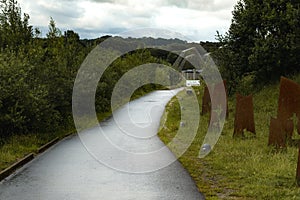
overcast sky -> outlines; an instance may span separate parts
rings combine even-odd
[[[217,30],[223,34],[227,31],[231,22],[233,8],[238,0],[19,0],[23,12],[27,13],[31,16],[30,23],[35,27],[39,27],[45,36],[51,15],[55,21],[58,27],[63,31],[70,29],[78,32],[81,38],[96,38],[108,34],[113,35],[117,35],[121,32],[142,28],[155,28],[178,32],[186,37],[191,41],[214,41]]]

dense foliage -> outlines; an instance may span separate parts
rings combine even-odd
[[[224,77],[233,88],[239,85],[246,85],[255,86],[264,84],[274,80],[278,80],[279,76],[292,74],[300,71],[300,13],[300,2],[292,0],[240,0],[234,8],[232,23],[228,32],[223,36],[218,34],[218,39],[223,47],[219,49],[217,57],[218,63],[222,68],[222,72]]]
[[[29,15],[25,14],[21,16],[21,9],[15,0],[2,0],[0,4],[1,8],[0,19],[0,45],[1,49],[0,56],[0,80],[0,131],[1,139],[16,133],[41,132],[48,132],[56,130],[60,127],[70,125],[72,83],[77,71],[87,52],[83,45],[80,43],[78,35],[71,31],[66,31],[63,36],[56,27],[53,19],[50,20],[48,37],[44,39],[38,38],[39,30],[34,30],[29,24]]]
[[[74,82],[79,68],[87,55],[95,46],[110,37],[108,36],[94,40],[81,40],[78,34],[71,30],[65,31],[63,34],[56,26],[55,21],[51,18],[49,24],[49,29],[47,34],[47,38],[40,38],[40,31],[29,25],[29,15],[25,14],[22,16],[21,10],[16,0],[0,0],[0,6],[1,10],[0,15],[0,124],[0,141],[14,134],[39,133],[50,133],[54,131],[65,129],[73,127],[72,110],[72,94]],[[143,63],[154,62],[160,62],[160,60],[151,56],[150,51],[133,52],[116,60],[109,68],[108,72],[104,74],[99,84],[96,99],[98,112],[104,112],[109,111],[111,94],[115,83],[122,75],[131,68]],[[141,88],[148,91],[156,87],[154,86],[146,86]]]
[[[29,25],[29,15],[23,14],[16,0],[0,0],[0,128],[0,135],[2,139],[14,134],[25,134],[31,132],[49,132],[73,126],[72,119],[72,94],[73,86],[79,67],[91,50],[110,36],[106,36],[92,40],[82,40],[77,33],[71,30],[62,33],[57,27],[54,20],[50,18],[48,34],[46,38],[42,38],[38,29]],[[220,67],[223,78],[227,80],[229,92],[238,90],[245,93],[276,79],[281,75],[293,74],[300,71],[299,65],[300,55],[300,2],[293,0],[240,0],[234,8],[232,23],[228,32],[224,35],[218,35],[219,43],[205,42],[199,43],[209,52],[214,51],[215,60]],[[125,73],[133,67],[147,63],[174,63],[178,56],[156,49],[147,50],[131,52],[115,61],[106,72],[99,83],[96,95],[96,107],[98,112],[105,112],[110,110],[110,97],[115,83]],[[175,50],[194,45],[177,39],[129,38],[125,41],[121,38],[116,37],[109,45],[118,51],[123,51],[126,46],[137,47],[142,47],[146,45],[165,45]],[[148,91],[154,89],[153,84],[141,88]]]

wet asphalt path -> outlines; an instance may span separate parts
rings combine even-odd
[[[197,189],[189,175],[177,161],[165,168],[149,173],[136,174],[120,172],[110,168],[102,164],[90,154],[87,143],[84,146],[81,139],[77,135],[64,140],[42,154],[19,170],[17,172],[0,183],[0,200],[194,200],[204,199]],[[141,124],[151,121],[151,126],[148,126],[146,131],[142,133],[142,137],[152,136],[145,141],[140,142],[117,135],[120,131],[116,126],[123,126],[120,124],[116,124],[112,118],[102,123],[106,134],[111,136],[111,140],[115,143],[136,152],[136,148],[142,148],[141,151],[145,152],[164,146],[155,134],[158,129],[160,117],[167,102],[176,93],[168,91],[156,91],[131,103],[130,108],[131,116],[137,116],[132,119]],[[128,132],[131,126],[134,131],[134,126],[128,125],[128,116],[124,115],[124,110],[120,109],[116,114],[119,121],[123,117],[126,122],[125,131]],[[95,128],[88,131],[84,136],[84,141],[92,141],[99,138],[94,138],[97,133],[98,129]],[[149,104],[156,103],[156,108],[151,110],[151,116],[142,116],[145,111],[141,108],[147,108]],[[168,159],[173,158],[172,152],[166,152],[161,155],[161,159]],[[112,160],[124,161],[127,158],[122,158],[112,153]],[[148,160],[149,166],[157,160]],[[132,163],[131,164],[137,165],[140,163]],[[97,145],[102,146],[101,142]]]

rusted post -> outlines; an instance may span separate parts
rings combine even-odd
[[[290,142],[292,141],[292,138],[294,130],[294,123],[292,119],[287,119],[289,120],[283,121],[280,122],[284,125],[284,131],[286,135],[287,140]]]
[[[210,112],[211,108],[211,101],[209,91],[207,86],[205,86],[204,93],[202,99],[202,108],[201,115],[204,115]]]
[[[225,89],[225,91],[226,105],[221,105],[221,107],[225,109],[226,107],[226,116],[227,118],[229,113],[228,110],[228,100],[227,93],[226,82],[224,79],[223,82],[215,84],[210,90],[208,88],[208,86],[206,86],[204,90],[204,94],[202,98],[202,108],[201,115],[203,115],[211,112],[211,109],[216,109],[211,107],[211,100],[209,91],[213,93],[212,94],[212,97],[217,101],[216,105],[220,105],[219,102],[220,100],[220,103],[223,99],[222,94],[222,90]]]
[[[244,136],[244,131],[246,128],[246,130],[255,134],[256,134],[255,128],[254,117],[253,99],[252,95],[246,96],[246,97],[239,94],[237,94],[236,97],[236,109],[234,127],[234,133],[233,135],[234,137],[239,136]]]
[[[282,122],[280,119],[272,118],[271,116],[270,125],[269,142],[268,144],[271,145],[276,146],[274,147],[279,148],[283,149],[286,148],[286,134],[284,129],[282,126]]]
[[[286,119],[290,119],[293,115],[295,112],[299,117],[300,115],[300,85],[284,77],[281,77],[280,84],[280,91],[278,105],[278,118],[288,120]]]
[[[292,140],[293,133],[292,126],[294,127],[293,123],[291,119],[295,113],[299,119],[300,113],[300,85],[284,77],[281,77],[280,84],[280,91],[278,103],[278,109],[277,118],[281,120],[282,126],[283,126],[285,130],[287,135],[286,135],[288,140]],[[299,122],[298,124],[298,133],[299,131]],[[291,120],[290,122],[287,122],[287,120]]]
[[[297,132],[300,136],[300,120],[299,116],[296,117],[298,118],[297,125]]]
[[[300,188],[300,144],[299,146],[298,161],[297,167],[296,178],[297,183]]]
[[[213,98],[215,102],[215,107],[211,108],[214,110],[218,110],[217,109],[221,108],[222,110],[220,114],[222,116],[226,115],[227,117],[228,115],[228,102],[227,95],[226,82],[224,79],[224,81],[215,85],[213,93]],[[225,90],[225,102],[224,99],[224,95],[223,90]],[[225,112],[226,110],[226,114]]]

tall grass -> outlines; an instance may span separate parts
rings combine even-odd
[[[0,171],[4,170],[4,169],[25,156],[27,154],[36,152],[38,149],[40,147],[53,139],[57,137],[62,137],[67,132],[60,132],[62,133],[52,134],[37,134],[15,135],[11,136],[10,138],[6,140],[4,144],[0,146]]]
[[[235,97],[229,97],[229,108],[230,114],[217,144],[213,150],[207,157],[200,159],[198,157],[199,150],[207,130],[208,122],[208,116],[201,117],[196,138],[184,155],[178,159],[189,172],[195,181],[200,191],[204,193],[207,199],[300,199],[300,190],[297,186],[295,178],[298,155],[298,147],[288,147],[286,151],[274,151],[273,147],[268,146],[269,125],[271,116],[276,117],[279,92],[279,84],[265,86],[261,91],[254,94],[253,98],[254,102],[254,110],[256,130],[256,136],[251,133],[246,133],[246,138],[233,139],[233,131],[235,104]],[[166,108],[167,117],[164,127],[160,131],[158,135],[166,144],[172,140],[176,133],[176,126],[180,120],[178,116],[179,105],[174,97]],[[296,82],[300,82],[300,76],[292,77]],[[203,89],[201,88],[199,93],[203,94]],[[199,104],[201,105],[201,94]]]

